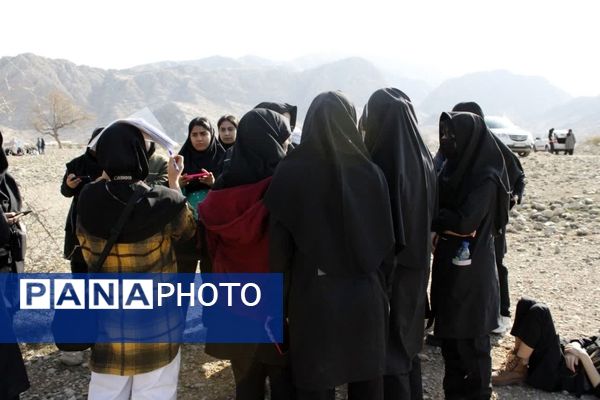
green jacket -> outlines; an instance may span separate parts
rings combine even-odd
[[[168,158],[162,155],[154,153],[148,161],[149,167],[149,172],[147,177],[144,182],[148,185],[152,187],[157,185],[168,186]]]

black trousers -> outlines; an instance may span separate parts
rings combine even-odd
[[[510,301],[508,281],[508,269],[503,263],[506,250],[506,240],[504,232],[502,235],[498,236],[494,239],[495,249],[496,265],[498,274],[500,301],[500,315],[503,316],[510,317]]]
[[[264,400],[265,396],[265,384],[267,377],[269,378],[271,398],[273,400],[290,400],[294,399],[294,391],[292,383],[290,369],[287,367],[266,364],[253,359],[239,359],[235,360],[231,360],[231,364],[236,385],[236,400]]]
[[[383,400],[383,378],[378,378],[373,380],[348,383],[348,400]],[[335,400],[335,388],[332,388],[319,391],[308,391],[301,389],[297,389],[296,396],[296,400]]]
[[[489,400],[492,392],[491,383],[491,345],[489,336],[466,339],[443,339],[442,344],[442,353],[445,364],[445,374],[443,382],[443,386],[446,400],[462,400],[466,399]]]
[[[408,374],[388,375],[384,375],[384,400],[422,400],[423,398],[422,382],[421,363],[419,357],[416,356],[412,364],[411,370]]]

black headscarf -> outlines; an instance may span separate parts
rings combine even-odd
[[[366,131],[365,144],[371,155],[372,161],[381,168],[386,178],[389,190],[396,243],[396,254],[402,250],[400,264],[410,268],[428,268],[429,233],[437,202],[437,180],[430,152],[422,140],[417,124],[417,120],[409,98],[400,90],[393,88],[377,90],[370,98],[363,112],[363,123]]]
[[[456,137],[456,156],[446,161],[442,170],[439,175],[440,208],[456,209],[465,201],[469,194],[489,180],[493,181],[497,186],[498,197],[494,214],[494,226],[496,234],[500,233],[508,221],[508,214],[510,195],[510,186],[503,156],[495,141],[494,136],[487,128],[482,118],[475,114],[467,112],[446,112],[441,114],[440,121],[440,141],[442,136],[441,124],[449,124]]]
[[[144,137],[139,129],[126,123],[120,122],[111,125],[105,129],[96,146],[96,156],[99,164],[112,180],[137,181],[145,179],[148,174],[148,158],[145,145]]]
[[[141,186],[148,173],[147,153],[143,136],[139,129],[126,123],[116,123],[105,129],[96,146],[96,154],[98,162],[111,178],[111,181],[100,181],[86,185],[80,193],[77,205],[78,221],[88,233],[104,239],[108,239],[137,184]],[[185,206],[185,198],[179,193],[164,187],[155,187],[147,192],[145,197],[137,203],[117,242],[130,243],[145,239],[162,230]]]
[[[225,155],[225,150],[218,141],[212,124],[205,117],[198,117],[190,121],[188,128],[188,136],[186,141],[178,153],[184,157],[184,168],[183,173],[190,174],[199,174],[202,168],[212,173],[216,179],[221,174],[223,166],[223,162]],[[208,147],[203,151],[196,150],[191,143],[190,136],[194,126],[208,127],[211,137]],[[210,189],[210,187],[196,180],[191,180],[186,187],[186,191],[192,192],[204,189]]]
[[[295,127],[297,118],[297,107],[287,103],[263,102],[254,107],[255,109],[262,108],[270,110],[276,112],[280,114],[286,113],[286,112],[290,114],[290,131],[294,132],[293,131]]]
[[[517,201],[520,205],[523,194],[525,185],[525,174],[521,163],[519,159],[497,136],[492,134],[493,137],[504,158],[509,179],[511,192],[518,197]],[[459,112],[470,112],[480,116],[483,120],[484,114],[480,106],[475,102],[463,102],[455,105],[452,111]],[[511,197],[511,206],[513,201],[512,196]]]
[[[371,162],[356,125],[356,113],[354,107],[341,92],[325,92],[315,98],[308,111],[304,126],[301,144],[279,164],[264,200],[272,216],[290,232],[301,251],[315,261],[315,267],[330,275],[347,276],[374,272],[393,248],[394,240],[387,186],[382,171]]]
[[[236,142],[229,165],[216,182],[212,189],[220,189],[258,182],[263,179],[272,176],[278,164],[286,156],[282,145],[291,135],[290,128],[284,117],[277,113],[266,109],[254,109],[244,115],[239,124]]]

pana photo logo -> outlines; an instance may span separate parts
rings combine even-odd
[[[252,282],[205,282],[198,284],[194,282],[158,282],[154,279],[21,279],[19,283],[20,301],[20,309],[25,310],[75,309],[152,309],[163,306],[167,301],[174,302],[180,307],[185,304],[193,307],[197,304],[204,307],[212,307],[218,303],[231,307],[235,304],[241,304],[246,307],[255,307],[260,303],[262,295],[261,286]]]

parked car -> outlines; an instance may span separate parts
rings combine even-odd
[[[485,121],[487,126],[493,134],[494,134],[515,153],[522,157],[528,156],[534,149],[534,144],[533,135],[529,132],[517,126],[506,117],[494,116],[486,116]]]
[[[549,151],[550,149],[547,137],[540,136],[536,136],[534,142],[534,151]]]
[[[568,131],[568,129],[554,129],[554,134],[556,138],[554,145],[554,153],[558,155],[559,151],[564,152],[566,147],[565,144],[566,138]]]

